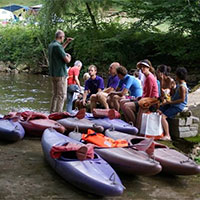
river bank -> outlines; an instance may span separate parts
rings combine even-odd
[[[40,141],[40,138],[26,137],[22,140],[15,143],[10,143],[0,142],[0,153],[1,157],[0,164],[1,171],[0,176],[0,199],[4,200],[35,200],[40,199],[44,200],[67,199],[93,199],[116,200],[128,200],[132,199],[139,200],[181,199],[186,200],[192,199],[195,200],[200,199],[200,193],[199,189],[200,181],[200,175],[190,176],[170,176],[163,174],[150,177],[136,176],[128,176],[118,173],[126,189],[121,197],[106,197],[102,198],[94,196],[77,189],[65,181],[53,171],[44,159]],[[0,107],[0,113],[5,114],[13,109],[20,110],[31,110],[44,112],[48,112],[49,108],[49,102],[51,94],[49,78],[40,75],[24,74],[20,74],[14,75],[6,74],[0,77],[0,98],[1,102]],[[200,115],[199,111],[200,107],[200,92],[198,90],[194,93],[189,94],[189,107],[193,109],[192,111],[195,116]],[[175,145],[179,150],[182,149]],[[186,149],[185,143],[183,146]],[[196,102],[196,108],[194,105]]]
[[[76,188],[65,181],[53,171],[44,159],[42,150],[39,138],[31,138],[25,137],[24,140],[11,144],[0,142],[0,151],[1,155],[0,166],[1,170],[0,177],[0,199],[4,200],[32,200],[37,199],[52,200],[57,199],[61,200],[68,199],[87,199],[124,200],[129,200],[131,199],[140,200],[181,199],[185,200],[192,199],[196,200],[200,198],[200,190],[199,192],[200,179],[200,175],[190,176],[170,176],[162,174],[150,177],[136,176],[129,176],[118,173],[126,189],[121,197],[106,197],[102,198],[91,195]]]

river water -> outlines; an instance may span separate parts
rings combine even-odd
[[[51,85],[49,80],[50,79],[46,77],[41,75],[25,74],[10,74],[12,75],[6,74],[1,74],[0,83],[1,87],[0,92],[0,112],[1,114],[5,114],[13,110],[19,111],[30,110],[44,112],[49,112],[49,106],[51,95]]]
[[[81,191],[67,183],[54,172],[46,163],[43,158],[41,147],[39,139],[25,137],[25,139],[16,143],[8,144],[0,143],[0,152],[1,156],[0,165],[1,170],[0,177],[0,199],[72,199],[101,199]],[[141,200],[171,199],[200,200],[200,176],[171,176],[164,174],[162,174],[150,177],[136,176],[128,176],[118,173],[126,189],[121,197],[106,197],[102,199],[132,199]],[[48,113],[51,94],[51,87],[49,78],[41,75],[21,74],[13,75],[1,74],[0,83],[0,97],[1,101],[0,106],[0,113],[4,115],[13,110],[19,111],[30,110]]]

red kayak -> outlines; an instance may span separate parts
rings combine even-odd
[[[39,112],[29,111],[26,111],[22,112],[11,112],[7,115],[4,116],[5,119],[14,119],[18,121],[22,125],[25,130],[26,134],[34,136],[42,136],[43,133],[45,129],[50,128],[52,128],[61,133],[64,133],[66,129],[65,128],[64,126],[63,126],[59,123],[53,120],[49,119],[48,120],[48,116],[44,114]],[[81,116],[84,115],[83,111],[81,111]]]
[[[65,127],[60,124],[57,122],[53,120],[47,119],[36,119],[34,120],[24,121],[20,121],[21,124],[25,130],[26,134],[34,136],[42,136],[43,133],[45,129],[49,128],[53,128],[54,129],[58,132],[63,133],[65,132]]]

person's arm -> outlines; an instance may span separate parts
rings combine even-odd
[[[68,46],[68,44],[74,39],[72,38],[67,38],[65,42],[62,44],[64,45],[62,45],[64,49]]]
[[[74,78],[80,90],[81,90],[81,87],[80,82],[78,78],[78,76],[74,76],[76,77]]]
[[[108,95],[108,96],[112,96],[117,95],[122,97],[123,96],[127,94],[128,93],[128,89],[124,88],[122,91],[118,91],[118,90],[110,92]],[[117,89],[118,89],[118,88],[117,87]]]
[[[64,58],[65,63],[69,63],[71,60],[71,55],[67,53]]]
[[[98,87],[97,91],[100,92],[103,90],[104,90],[104,80],[100,77],[99,81],[98,82]]]
[[[170,91],[170,95],[173,96],[175,92],[176,88],[176,82],[173,80],[172,79]]]
[[[186,92],[186,88],[184,86],[180,86],[179,91],[180,97],[181,98],[173,101],[167,101],[163,104],[165,105],[166,104],[177,104],[181,103],[185,101]]]
[[[101,92],[103,90],[100,88],[98,88],[98,92]]]
[[[109,92],[114,91],[114,88],[110,87],[106,88],[102,91],[106,93],[111,93]]]

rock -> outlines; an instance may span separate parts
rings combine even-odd
[[[8,67],[6,68],[15,69],[16,68],[14,64],[9,61],[7,61],[5,65]]]
[[[0,61],[0,72],[6,72],[8,68],[4,62],[2,61]]]
[[[199,121],[200,121],[198,117],[191,116],[193,124],[194,123],[199,123]]]
[[[17,69],[13,69],[12,71],[11,69],[11,73],[16,74],[20,73],[19,72]]]
[[[186,107],[183,111],[177,114],[176,118],[183,117],[188,117],[192,116],[192,111],[190,110]]]
[[[199,122],[199,118],[197,117],[191,116],[187,117],[192,113],[190,110],[186,110],[188,111],[183,112],[183,115],[188,116],[186,117],[179,116],[182,114],[180,113],[179,115],[172,119],[168,119],[169,126],[169,130],[172,137],[176,138],[193,137],[197,135],[198,134]]]
[[[22,72],[27,73],[30,71],[27,69],[24,70],[22,70]]]
[[[192,137],[196,136],[198,133],[197,129],[196,131],[192,131],[180,132],[179,134],[179,138]]]
[[[11,69],[10,68],[7,68],[6,67],[5,72],[10,73],[11,71]]]
[[[19,71],[23,71],[29,69],[29,67],[25,64],[21,64],[17,65],[16,69]]]
[[[190,126],[190,130],[193,131],[198,131],[198,124],[193,124]]]
[[[192,125],[193,121],[192,117],[188,117],[187,116],[185,125],[187,126],[188,125]]]
[[[190,128],[187,126],[182,126],[184,127],[180,127],[178,128],[179,132],[185,132],[190,131]]]

